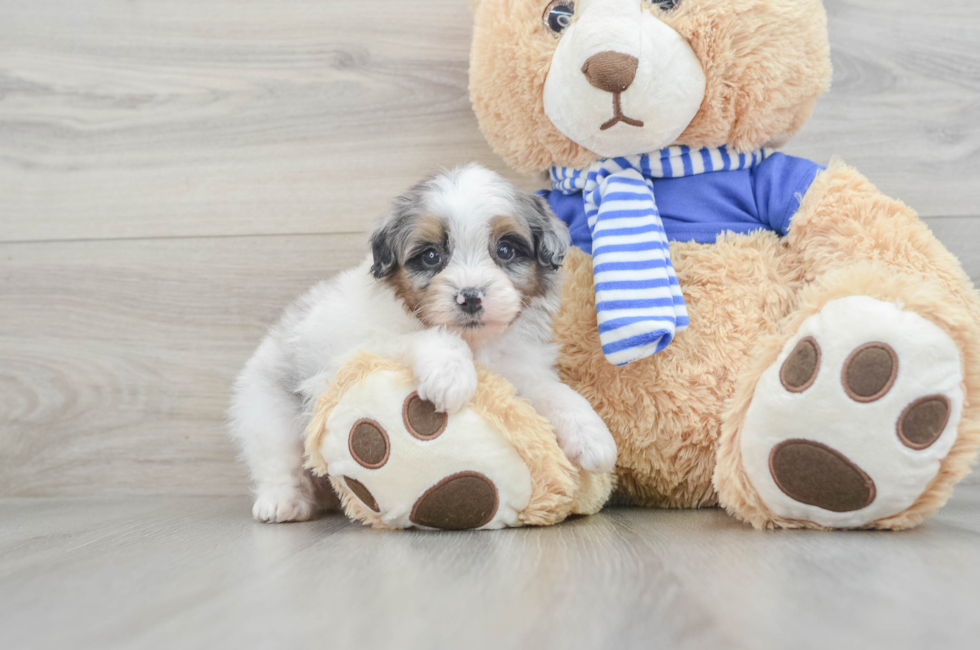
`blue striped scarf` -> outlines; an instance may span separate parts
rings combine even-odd
[[[553,189],[567,195],[583,192],[585,211],[592,236],[596,306],[602,350],[609,362],[621,366],[663,351],[689,324],[687,309],[670,257],[668,241],[656,203],[653,179],[685,177],[708,172],[746,169],[760,163],[768,154],[765,149],[746,154],[730,153],[725,146],[694,151],[685,146],[675,146],[656,153],[600,160],[587,170],[553,166],[551,173]]]

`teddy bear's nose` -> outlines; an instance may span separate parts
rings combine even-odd
[[[632,56],[612,51],[605,51],[591,56],[582,67],[582,71],[593,86],[601,90],[612,93],[621,93],[626,91],[634,80],[638,66],[638,59]]]

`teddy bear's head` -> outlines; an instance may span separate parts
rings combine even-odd
[[[582,167],[602,158],[653,152],[674,144],[700,147],[727,145],[739,151],[783,145],[809,118],[816,100],[829,85],[831,70],[825,12],[821,0],[475,0],[475,25],[471,59],[471,98],[482,130],[494,149],[519,171],[532,174],[556,165]]]

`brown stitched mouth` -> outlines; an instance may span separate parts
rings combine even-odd
[[[630,118],[624,115],[622,111],[621,100],[621,93],[613,93],[613,99],[614,117],[600,126],[600,130],[606,130],[621,122],[631,126],[640,127],[644,127],[644,122]]]

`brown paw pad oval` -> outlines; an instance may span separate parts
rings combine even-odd
[[[390,444],[387,434],[380,424],[370,419],[362,419],[355,423],[349,435],[349,451],[354,460],[367,469],[377,469],[385,465],[389,457],[390,451]]]
[[[851,512],[865,508],[874,501],[876,494],[874,482],[867,474],[841,453],[823,444],[806,440],[787,440],[774,447],[770,456],[770,472],[780,490],[796,501],[834,512]]]
[[[403,407],[403,421],[410,434],[421,440],[433,440],[444,432],[448,423],[448,414],[437,412],[434,404],[419,397],[417,393],[412,393],[405,401]]]
[[[413,523],[422,526],[446,530],[462,530],[478,528],[490,522],[496,513],[498,506],[498,492],[492,481],[485,476],[476,472],[461,472],[444,479],[424,493],[414,505],[410,518]]]
[[[949,399],[941,395],[935,395],[919,399],[906,408],[899,420],[898,427],[898,436],[904,445],[915,450],[923,450],[933,445],[939,438],[948,424],[951,412],[951,404]]]
[[[876,342],[861,346],[851,353],[844,365],[842,380],[845,391],[854,400],[863,403],[875,402],[885,396],[893,386],[898,372],[898,357],[894,350],[885,343]]]
[[[360,482],[354,479],[348,477],[344,477],[344,481],[350,490],[368,507],[375,512],[379,512],[379,507],[375,499],[369,490]]]
[[[815,381],[820,367],[821,359],[821,350],[815,339],[810,336],[801,340],[796,346],[783,365],[780,372],[780,380],[785,389],[794,393],[801,393],[811,387]]]

